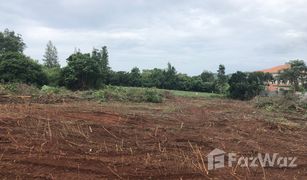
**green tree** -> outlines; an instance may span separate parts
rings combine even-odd
[[[47,68],[51,68],[60,67],[58,60],[58,53],[56,48],[50,40],[47,44],[47,46],[45,50],[44,59],[43,57],[44,64]]]
[[[136,67],[135,67],[131,70],[130,75],[130,81],[129,85],[132,86],[137,87],[141,86],[141,76],[140,69]]]
[[[264,90],[264,79],[261,79],[265,76],[263,75],[265,74],[256,72],[257,73],[249,73],[249,74],[238,71],[239,72],[234,73],[229,80],[229,96],[234,99],[247,100],[251,99],[256,96],[259,95],[260,92]]]
[[[107,48],[107,46],[103,46],[101,51],[102,57],[102,65],[103,69],[108,70],[109,70],[109,56]]]
[[[162,88],[167,89],[176,89],[177,85],[177,75],[176,77],[177,72],[174,66],[173,66],[169,63],[168,62],[167,69],[163,71],[163,78],[164,76],[162,83]]]
[[[143,86],[148,87],[164,88],[162,86],[165,80],[164,74],[164,70],[156,68],[155,68],[151,70],[143,70],[142,75],[141,73],[142,81]]]
[[[100,77],[103,83],[105,84],[109,83],[110,79],[110,74],[109,59],[108,51],[106,46],[103,46],[101,50],[96,49],[94,48],[92,52],[92,58],[96,61],[98,62],[100,71],[101,71],[101,77]]]
[[[129,86],[130,84],[130,76],[128,72],[123,71],[119,71],[117,72],[111,71],[110,80],[110,84],[120,86]]]
[[[101,60],[102,72],[103,77],[105,77],[105,82],[107,83],[109,80],[110,69],[109,64],[109,54],[107,48],[107,46],[103,46],[101,52],[102,56]]]
[[[178,83],[177,84],[177,89],[180,90],[187,91],[191,91],[192,89],[192,78],[186,74],[182,74],[181,73],[177,74]]]
[[[45,74],[42,69],[42,66],[40,65],[35,61],[30,58],[19,52],[7,52],[1,56],[0,57],[0,80],[4,82],[19,82],[23,83],[32,84],[42,85],[46,83],[47,82],[47,78]]]
[[[22,53],[26,46],[22,39],[21,35],[17,34],[13,31],[11,31],[7,29],[5,29],[4,32],[0,32],[0,55],[6,52],[17,52]]]
[[[201,76],[202,81],[205,82],[214,82],[215,80],[214,74],[211,72],[207,71],[203,71],[200,76]]]
[[[200,76],[194,76],[193,78],[192,76],[191,87],[191,91],[203,92],[204,90],[204,84]]]
[[[248,91],[248,87],[247,74],[239,71],[235,73],[234,73],[229,80],[229,94],[231,98],[236,99],[244,100],[248,98],[247,91]]]
[[[61,77],[61,84],[62,84],[71,89],[80,89],[85,90],[83,89],[97,88],[101,86],[101,80],[100,82],[101,72],[99,67],[99,63],[88,54],[83,54],[79,52],[77,52],[77,53],[70,56],[67,60],[67,66],[63,68],[62,74]]]
[[[249,84],[248,85],[248,98],[252,98],[260,94],[265,88],[265,83],[272,79],[272,76],[267,73],[259,72],[251,72],[253,73],[248,73],[248,75],[247,80]]]
[[[228,84],[227,83],[228,79],[225,73],[225,66],[223,65],[219,65],[219,68],[217,72],[218,72],[217,78],[216,85],[217,92],[222,94],[226,93]]]
[[[302,60],[293,60],[287,63],[290,64],[290,68],[285,70],[282,72],[280,74],[278,78],[279,79],[285,82],[289,81],[293,87],[294,91],[298,91],[300,88],[300,84],[304,87],[306,88],[307,84],[307,67],[304,61]]]

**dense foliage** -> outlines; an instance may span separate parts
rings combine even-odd
[[[0,32],[0,54],[2,54],[8,52],[17,52],[22,53],[26,46],[21,37],[21,35],[17,34],[13,31],[9,31],[8,29],[5,29],[4,32]]]
[[[281,80],[285,82],[289,81],[289,82],[292,86],[295,92],[296,91],[304,89],[307,89],[307,67],[304,61],[302,60],[293,60],[287,63],[291,65],[289,66],[292,68],[287,69],[280,73],[279,80]]]
[[[99,62],[94,59],[90,54],[83,54],[79,52],[78,53],[71,55],[67,60],[68,65],[67,66],[63,68],[62,75],[62,81],[61,83],[65,86],[71,89],[80,89],[85,90],[83,89],[98,88],[101,83],[101,72],[99,68]]]
[[[42,69],[42,66],[35,61],[28,57],[23,54],[23,51],[25,47],[25,44],[22,39],[20,35],[14,33],[14,31],[10,31],[6,29],[4,32],[0,32],[0,80],[3,82],[21,82],[31,84],[43,85],[43,84],[47,83],[47,79],[45,74]]]
[[[215,85],[217,80],[212,72],[211,75],[213,76],[210,78],[204,79],[200,76],[195,76],[191,77],[185,74],[177,73],[176,69],[169,62],[166,69],[161,69],[155,68],[151,70],[144,70],[141,72],[138,68],[134,68],[129,72],[120,71],[116,72],[111,72],[110,80],[110,84],[120,86],[144,87],[153,87],[162,89],[179,90],[188,91],[211,92],[217,92]]]
[[[205,70],[199,76],[190,76],[177,72],[174,66],[168,63],[166,69],[160,69],[156,68],[148,70],[141,70],[135,67],[129,72],[121,71],[112,71],[109,65],[109,55],[106,45],[99,50],[94,48],[91,53],[83,53],[76,51],[67,58],[67,65],[61,69],[56,48],[51,41],[48,42],[44,56],[44,67],[22,53],[26,46],[21,37],[13,31],[6,30],[0,33],[0,80],[3,82],[19,82],[38,85],[63,86],[69,89],[75,90],[96,89],[109,85],[166,89],[175,90],[205,92],[224,94],[228,93],[231,98],[246,100],[253,98],[263,90],[266,82],[273,80],[272,75],[259,72],[249,73],[238,72],[229,77],[225,74],[225,65],[219,65],[217,73],[213,73]],[[279,78],[284,81],[289,81],[293,86],[295,90],[307,87],[307,69],[304,61],[297,60],[290,62],[291,68],[282,72]]]
[[[235,73],[234,73],[229,80],[229,95],[231,98],[243,100],[248,100],[260,94],[260,92],[264,90],[265,88],[265,82],[271,80],[272,76],[269,76],[271,75],[260,72],[248,73],[244,73],[239,71]]]
[[[41,85],[45,84],[47,81],[46,75],[43,73],[42,66],[40,65],[36,62],[22,54],[17,52],[8,52],[10,53],[6,53],[0,57],[0,79],[4,82],[21,82],[25,83]]]

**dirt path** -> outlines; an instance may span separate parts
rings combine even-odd
[[[92,102],[79,102],[48,105],[42,104],[0,104],[0,179],[7,179],[145,179],[211,179],[307,179],[307,132],[305,126],[279,125],[271,122],[282,116],[271,113],[265,113],[244,102],[215,99],[207,99],[197,100],[179,98],[160,104],[142,104],[120,103],[97,104]],[[278,153],[282,156],[294,156],[298,158],[297,162],[298,166],[294,168],[282,168],[276,167],[264,168],[228,167],[207,172],[207,154],[216,148],[241,155],[251,157],[260,153]],[[305,122],[299,116],[295,120]]]

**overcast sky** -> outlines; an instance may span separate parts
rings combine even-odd
[[[283,64],[290,59],[307,59],[307,0],[301,0],[164,0],[34,0],[9,0],[0,3],[0,30],[7,28],[21,34],[27,46],[25,53],[33,58],[41,60],[48,40],[52,40],[58,49],[61,65],[66,65],[66,59],[76,48],[80,48],[82,52],[90,52],[93,47],[99,48],[105,45],[108,46],[110,57],[110,64],[113,70],[129,70],[135,66],[144,69],[157,67],[162,68],[169,62],[175,66],[178,71],[192,75],[200,74],[204,70],[209,70],[215,72],[219,64],[224,64],[228,73],[239,70],[244,71],[249,71],[262,69],[277,65]]]

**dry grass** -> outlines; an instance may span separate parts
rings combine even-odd
[[[271,130],[265,121],[256,113],[252,113],[256,110],[244,102],[214,99],[206,100],[176,99],[161,104],[131,103],[120,103],[116,102],[100,104],[86,101],[70,103],[52,104],[0,104],[0,131],[5,132],[0,135],[1,144],[0,151],[0,177],[14,178],[19,177],[25,178],[50,177],[55,179],[60,178],[101,179],[105,178],[128,179],[142,179],[151,177],[157,179],[218,178],[233,177],[234,179],[251,178],[276,177],[281,171],[257,169],[259,170],[237,168],[235,171],[229,167],[219,171],[208,171],[206,155],[216,147],[230,151],[250,153],[256,150],[263,152],[270,150],[286,153],[286,147],[291,147],[296,155],[303,158],[305,147],[299,144],[305,141],[304,131],[297,129],[289,129],[290,133],[296,132],[296,137],[284,131],[281,135],[276,129]],[[295,177],[299,170],[288,170],[286,177]],[[263,131],[258,130],[256,135],[254,129],[262,129]],[[272,146],[280,143],[280,147]],[[286,142],[280,140],[286,138]],[[250,127],[251,123],[255,127]]]

